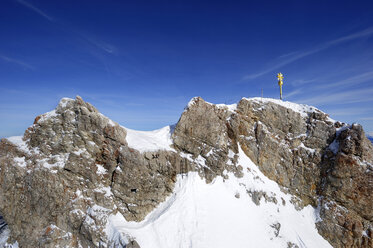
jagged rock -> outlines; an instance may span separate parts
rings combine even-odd
[[[271,226],[274,230],[275,237],[278,237],[280,232],[281,224],[277,222],[277,223],[272,224]]]
[[[352,211],[331,200],[322,199],[320,205],[320,212],[321,222],[316,223],[319,231],[335,248],[349,247],[373,247],[373,227],[371,222],[363,218],[354,211]]]
[[[172,192],[177,173],[177,166],[173,166],[171,164],[175,165],[179,162],[174,153],[163,151],[158,151],[156,157],[152,158],[142,155],[137,151],[123,146],[118,159],[118,168],[112,173],[112,182],[111,186],[114,197],[114,201],[121,212],[127,220],[136,221],[140,221],[161,202]]]
[[[108,242],[103,232],[107,220],[94,213],[98,205],[106,210],[106,215],[114,210],[114,201],[109,189],[112,185],[113,175],[120,162],[122,148],[127,148],[125,129],[110,120],[98,112],[94,107],[77,96],[76,100],[63,98],[55,110],[36,118],[34,124],[25,132],[23,143],[23,150],[6,140],[1,140],[1,173],[0,181],[1,185],[1,208],[12,231],[12,237],[23,247],[41,247],[70,246],[97,247]],[[23,158],[23,166],[15,166],[11,161],[15,158]],[[14,212],[14,206],[20,206],[18,210]],[[27,221],[23,220],[27,215]]]
[[[268,101],[261,102],[258,100],[242,99],[237,106],[238,117],[232,119],[232,125],[235,129],[240,143],[245,152],[251,159],[257,163],[260,168],[266,175],[302,198],[305,204],[315,204],[316,196],[316,189],[321,181],[319,165],[322,159],[323,151],[334,138],[336,129],[331,121],[329,121],[326,115],[316,109],[308,113],[301,113],[276,103]]]
[[[237,149],[230,140],[229,133],[229,124],[227,120],[233,113],[224,108],[205,102],[201,97],[196,97],[191,100],[176,126],[172,136],[175,148],[183,152],[190,154],[195,158],[201,156],[207,166],[201,169],[200,173],[206,178],[207,182],[211,182],[217,175],[223,175],[224,170],[240,172],[236,166],[232,167],[226,164],[230,158],[233,165],[237,160],[233,157],[229,158],[229,147],[237,153]]]
[[[120,212],[127,221],[141,221],[173,192],[177,175],[195,171],[209,183],[219,175],[226,179],[228,171],[238,178],[244,176],[243,167],[237,163],[240,147],[266,176],[275,181],[293,196],[292,204],[298,208],[311,204],[320,210],[320,219],[317,225],[320,234],[335,247],[372,247],[373,198],[371,193],[373,189],[373,148],[359,125],[349,126],[332,120],[324,113],[314,108],[266,99],[243,99],[235,106],[214,105],[206,102],[201,98],[193,98],[179,119],[172,136],[174,149],[142,152],[128,146],[126,129],[102,115],[90,104],[78,97],[74,100],[63,98],[54,111],[38,116],[21,140],[4,139],[0,141],[0,211],[11,231],[11,241],[17,240],[21,247],[113,247],[117,244],[129,247],[140,247],[132,237],[126,237],[118,241],[111,240],[106,231],[108,216]],[[262,197],[269,203],[286,205],[285,201],[261,191],[248,191],[254,202],[259,205]],[[281,223],[274,223],[275,236],[279,235]],[[298,247],[289,241],[288,247]]]

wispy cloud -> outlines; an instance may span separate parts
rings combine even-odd
[[[284,98],[288,98],[293,96],[298,95],[304,92],[302,91],[304,90],[298,89],[293,91],[292,91],[284,95]]]
[[[370,120],[368,121],[372,120],[373,122],[373,117],[362,117],[364,118],[360,118],[360,120]],[[373,132],[371,133],[373,134]],[[372,135],[372,136],[373,136],[373,135]]]
[[[370,108],[363,108],[360,106],[355,106],[357,107],[344,108],[334,109],[328,110],[328,113],[333,116],[350,116],[365,115],[370,112],[371,112],[372,109]],[[361,117],[360,119],[362,119]]]
[[[323,43],[316,47],[305,51],[296,52],[292,52],[281,56],[278,58],[283,59],[281,62],[277,63],[273,66],[265,69],[257,73],[247,75],[242,78],[245,80],[251,80],[259,77],[273,71],[293,62],[321,51],[326,49],[344,42],[350,41],[352,40],[369,36],[373,34],[373,27],[345,36],[341,37],[340,38]]]
[[[90,37],[86,35],[80,34],[80,35],[84,40],[97,48],[98,48],[103,51],[109,54],[111,54],[115,55],[117,52],[117,48],[114,46],[105,42],[99,40],[95,38]]]
[[[19,3],[35,12],[46,19],[52,22],[53,20],[54,22],[54,18],[52,18],[52,17],[48,15],[43,11],[26,1],[22,0],[15,0]]]
[[[319,94],[315,96],[307,98],[305,98],[299,99],[301,98],[296,99],[296,102],[303,103],[320,106],[328,104],[342,104],[353,103],[366,102],[373,101],[373,88],[369,88],[367,89],[351,90],[347,91],[332,93],[327,93]]]
[[[345,86],[352,85],[354,86],[358,84],[373,80],[373,71],[369,71],[358,75],[353,76],[335,83],[319,85],[318,88],[322,89],[325,88],[329,88]]]
[[[88,52],[102,63],[102,66],[107,73],[109,78],[112,73],[109,63],[105,60],[107,60],[105,55],[118,55],[118,50],[115,46],[101,40],[101,39],[97,38],[92,35],[88,35],[83,32],[77,30],[73,27],[67,25],[60,21],[56,21],[55,18],[49,15],[39,8],[35,6],[28,1],[24,0],[13,0],[36,13],[51,22],[58,26],[60,30],[64,31],[69,37],[77,39]],[[12,60],[15,64],[17,61],[7,58],[9,62]],[[20,60],[17,64],[23,64]],[[27,63],[23,65],[27,68]],[[5,61],[6,58],[3,58]]]
[[[0,59],[9,63],[17,64],[18,65],[24,67],[24,68],[33,70],[34,68],[34,67],[22,61],[12,58],[5,56],[0,54]]]
[[[303,85],[314,82],[320,80],[318,79],[308,79],[310,80],[302,79],[298,79],[293,81],[292,80],[291,85],[296,86]]]

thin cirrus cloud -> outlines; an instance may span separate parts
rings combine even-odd
[[[31,70],[35,69],[34,67],[22,61],[6,56],[0,54],[0,59],[6,62],[18,65],[26,69],[31,69]]]
[[[300,99],[300,98],[296,99],[296,102],[306,103],[307,104],[316,105],[320,106],[328,104],[338,104],[355,103],[368,102],[373,101],[373,88],[365,88],[367,89],[352,90],[340,92],[325,94],[327,93],[317,95],[313,97],[305,98]]]
[[[329,114],[333,116],[348,116],[346,117],[355,116],[360,116],[365,114],[371,111],[372,109],[368,107],[363,108],[360,106],[358,107],[343,108],[333,109],[329,110],[328,113]],[[369,119],[369,117],[365,118],[360,118],[360,120],[369,120],[373,120],[373,118],[371,119]]]
[[[82,39],[96,47],[109,54],[111,54],[115,55],[117,51],[117,48],[114,46],[105,42],[101,41],[100,41],[97,39],[92,38],[87,35],[80,34],[80,36]]]
[[[345,86],[353,85],[353,86],[369,81],[373,81],[373,71],[368,71],[370,72],[367,72],[353,76],[335,83],[320,85],[317,87],[321,89],[327,88],[331,88]]]
[[[367,120],[371,121],[372,120],[373,122],[373,117],[362,117],[364,118],[360,118],[360,120]],[[373,132],[371,132],[370,135],[373,136]]]
[[[50,15],[47,14],[43,11],[26,1],[22,0],[16,0],[16,2],[17,2],[28,8],[51,22],[54,21],[54,17],[53,19]]]
[[[71,32],[78,37],[79,37],[87,43],[88,43],[101,50],[109,54],[116,54],[117,50],[118,49],[114,46],[105,42],[93,38],[87,35],[82,35],[84,34],[77,32],[72,31],[70,28],[68,32]],[[28,2],[24,0],[14,0],[17,2],[33,11],[46,19],[51,22],[55,22],[55,18],[47,14],[42,10],[41,9],[36,7]],[[65,26],[61,23],[58,23],[63,26]]]
[[[244,76],[242,80],[251,80],[257,78],[291,63],[298,60],[316,53],[331,47],[339,44],[345,42],[352,40],[369,36],[373,34],[373,27],[345,36],[341,37],[337,39],[326,42],[322,44],[315,48],[306,51],[298,52],[294,52],[284,55],[280,56],[280,58],[286,58],[281,62],[276,64],[276,65],[263,70],[257,73]]]
[[[295,90],[294,90],[284,95],[284,98],[288,98],[293,96],[301,94],[303,91],[301,89],[297,89]]]

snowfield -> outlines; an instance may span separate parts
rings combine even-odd
[[[172,133],[172,126],[167,126],[160,129],[151,131],[138,131],[123,127],[127,132],[126,140],[129,147],[133,148],[141,152],[155,151],[160,150],[165,150],[176,151],[170,147],[172,143],[171,135]]]
[[[239,248],[250,247],[287,247],[290,242],[301,247],[331,247],[329,243],[318,234],[315,224],[318,219],[317,209],[309,206],[298,212],[290,201],[291,195],[283,193],[275,182],[264,176],[253,162],[240,149],[239,162],[244,168],[245,174],[244,178],[237,178],[232,174],[228,174],[229,179],[225,180],[221,177],[217,177],[212,183],[208,184],[194,172],[178,176],[174,192],[165,202],[161,204],[141,222],[127,222],[120,213],[110,216],[107,227],[108,236],[115,238],[124,237],[124,240],[135,239],[142,248],[201,248],[212,247],[216,248],[235,247]],[[277,200],[277,204],[273,202],[266,202],[263,196],[258,207],[252,200],[247,192],[253,192],[254,190],[266,192],[268,196],[274,196]]]

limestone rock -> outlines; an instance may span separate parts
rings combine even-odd
[[[335,247],[372,247],[373,205],[373,148],[359,124],[349,125],[333,121],[324,113],[314,108],[268,99],[243,99],[235,106],[214,105],[199,98],[193,98],[182,114],[172,134],[173,149],[141,152],[128,146],[126,139],[127,130],[101,114],[90,104],[78,97],[74,100],[63,98],[54,111],[36,117],[34,123],[25,133],[22,139],[4,139],[0,141],[0,211],[11,231],[11,241],[17,240],[21,247],[114,247],[118,246],[141,247],[132,237],[124,237],[119,240],[111,240],[106,231],[109,216],[119,211],[127,221],[141,221],[173,192],[177,175],[195,171],[209,183],[218,176],[228,178],[228,172],[239,178],[243,176],[243,167],[239,165],[237,153],[241,148],[266,176],[275,181],[286,191],[293,195],[293,205],[300,208],[311,203],[320,210],[320,219],[317,225],[320,234]],[[273,196],[260,191],[248,191],[254,202],[259,205],[262,198],[274,204],[286,204]],[[273,223],[275,236],[280,235],[281,223]],[[297,247],[289,242],[287,247]]]

